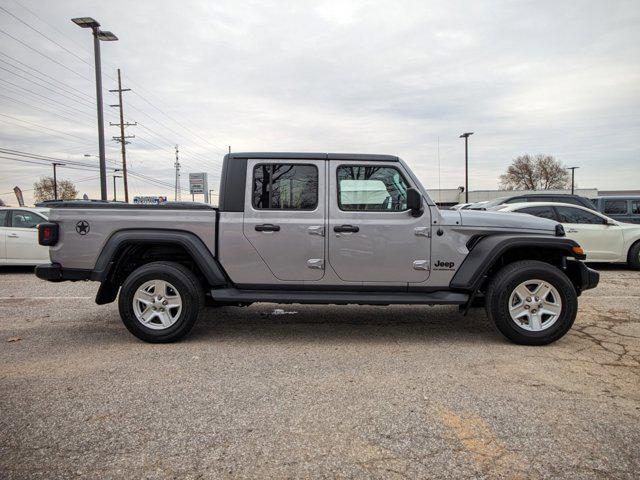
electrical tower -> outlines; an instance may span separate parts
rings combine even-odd
[[[123,175],[125,202],[129,203],[128,184],[126,157],[126,144],[130,143],[126,139],[131,138],[135,138],[135,135],[125,136],[125,126],[133,126],[137,125],[137,122],[131,123],[124,123],[123,101],[122,92],[129,91],[131,89],[123,89],[121,82],[121,73],[120,69],[117,69],[118,79],[118,89],[108,90],[111,92],[118,92],[119,102],[118,104],[110,105],[112,107],[119,107],[119,113],[120,123],[110,123],[111,126],[116,126],[120,128],[120,136],[111,137],[117,142],[121,143],[122,169]]]
[[[175,186],[174,201],[181,201],[180,173],[179,152],[178,145],[177,144],[175,147],[175,165],[174,163],[175,171]]]

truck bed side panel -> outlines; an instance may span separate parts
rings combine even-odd
[[[154,229],[178,230],[190,232],[198,236],[215,257],[216,253],[216,210],[168,210],[132,209],[52,208],[49,219],[60,225],[60,234],[58,243],[49,249],[52,263],[60,263],[66,268],[93,269],[99,255],[110,236],[117,231],[129,229],[149,229],[152,237]]]

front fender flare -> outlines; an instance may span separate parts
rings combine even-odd
[[[508,251],[517,248],[528,247],[534,249],[557,250],[564,257],[584,258],[585,256],[574,253],[573,248],[580,246],[575,241],[567,238],[542,235],[490,235],[479,240],[472,249],[462,263],[450,282],[450,288],[475,292],[480,286],[490,268]]]

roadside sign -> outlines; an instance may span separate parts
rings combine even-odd
[[[132,199],[134,204],[147,205],[156,205],[167,202],[167,196],[136,196]]]
[[[203,194],[205,197],[205,202],[208,202],[208,180],[207,173],[203,172],[198,173],[189,173],[189,190],[191,195],[198,194]]]

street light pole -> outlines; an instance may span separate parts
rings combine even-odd
[[[54,200],[58,200],[57,181],[57,174],[56,167],[64,165],[64,163],[61,163],[56,162],[52,163],[53,167],[54,193]]]
[[[107,196],[106,162],[105,155],[104,125],[101,68],[100,41],[114,41],[118,39],[113,33],[99,30],[100,25],[97,21],[90,17],[73,18],[72,21],[82,28],[91,28],[93,33],[94,41],[94,50],[96,89],[97,112],[98,126],[99,156],[101,199],[107,201]]]
[[[579,167],[567,167],[572,171],[571,182],[571,193],[573,196],[574,192],[574,187],[575,169],[581,168]]]
[[[468,137],[474,133],[472,132],[462,133],[459,138],[465,138],[465,203],[469,203],[469,199],[468,178]]]
[[[94,39],[94,50],[95,66],[96,88],[97,112],[98,128],[99,150],[100,184],[101,190],[101,200],[107,200],[106,169],[105,147],[104,130],[103,104],[102,89],[101,67],[100,44],[98,33],[98,26],[92,27]]]

